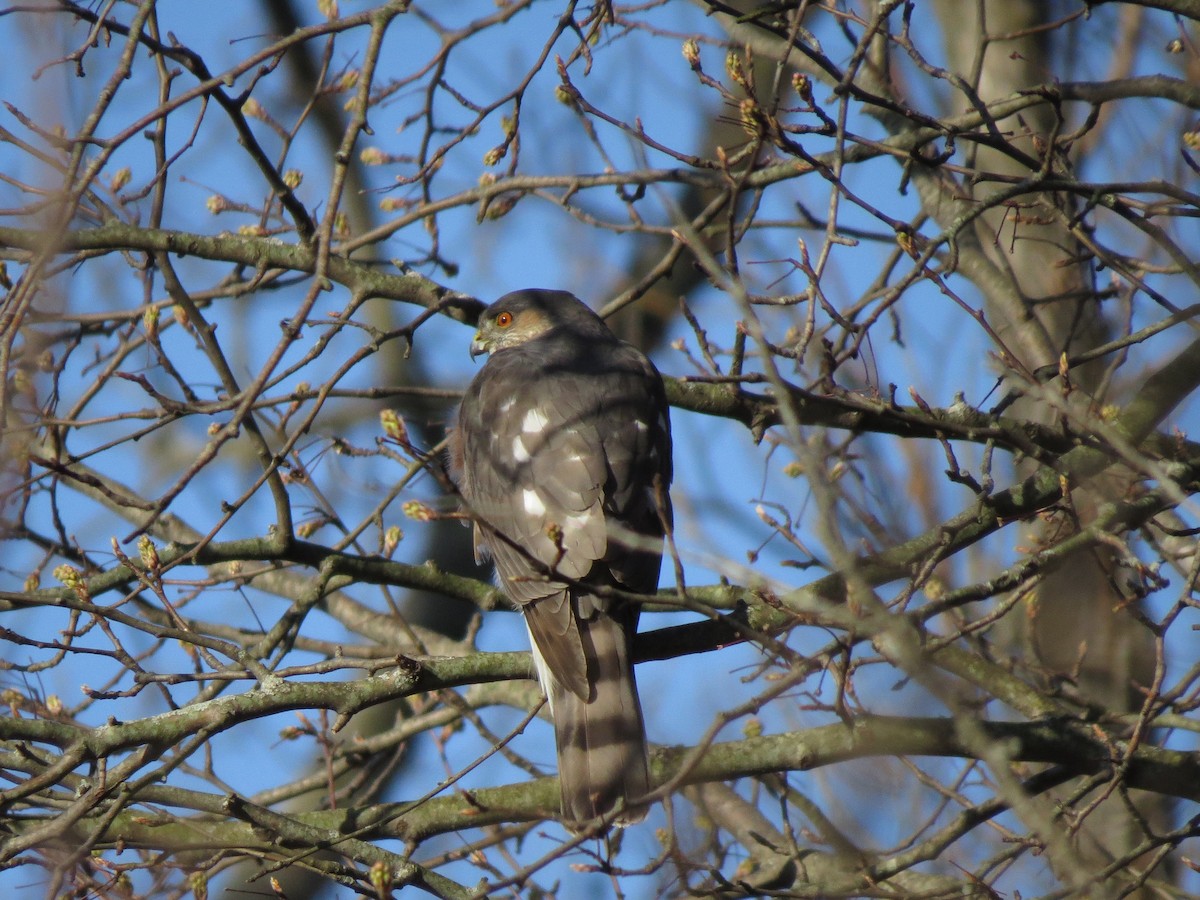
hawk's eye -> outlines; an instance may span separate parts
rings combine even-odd
[[[500,328],[507,328],[513,323],[513,315],[509,312],[505,311],[496,316],[495,321],[496,326]]]

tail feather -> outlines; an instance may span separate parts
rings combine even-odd
[[[628,625],[597,609],[592,615],[578,618],[578,627],[586,661],[589,692],[585,699],[555,680],[545,668],[535,645],[535,661],[550,704],[555,730],[563,815],[568,824],[585,822],[608,813],[623,804],[625,809],[615,822],[620,825],[636,824],[646,816],[646,807],[633,804],[649,792],[650,783],[644,725],[629,651],[633,625]]]

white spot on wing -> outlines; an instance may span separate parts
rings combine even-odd
[[[531,489],[525,489],[522,493],[522,501],[525,512],[532,516],[540,516],[545,514],[546,508],[542,500],[536,491]]]
[[[531,457],[521,437],[519,436],[512,440],[512,451],[513,457],[517,463],[523,463],[529,461]]]
[[[522,422],[522,431],[525,433],[538,433],[542,431],[548,423],[547,417],[540,411],[536,409],[530,409],[526,414]]]
[[[639,434],[645,434],[649,429],[647,423],[641,420],[636,420],[635,425],[636,429]]]
[[[591,519],[590,511],[579,514],[566,516],[562,526],[565,533],[576,531],[586,527]]]
[[[512,396],[502,402],[498,408],[498,412],[502,414],[507,412],[515,405],[516,397]]]

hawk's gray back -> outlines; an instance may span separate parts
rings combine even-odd
[[[570,822],[590,818],[648,790],[643,731],[629,656],[638,608],[615,599],[603,589],[649,594],[657,588],[664,520],[670,521],[666,490],[672,476],[668,411],[660,375],[642,353],[615,338],[599,318],[569,293],[525,290],[502,298],[486,310],[477,343],[494,351],[465,394],[456,435],[460,487],[476,525],[477,548],[490,551],[506,593],[523,608],[556,726],[565,815]]]

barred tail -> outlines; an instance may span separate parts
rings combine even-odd
[[[596,609],[592,614],[578,617],[577,625],[587,667],[588,695],[585,699],[563,686],[547,672],[535,647],[535,659],[550,705],[555,729],[563,814],[567,824],[587,822],[622,805],[626,810],[615,820],[619,826],[639,822],[646,816],[646,807],[629,805],[645,796],[650,788],[645,731],[630,655],[630,644],[633,628]],[[586,609],[589,605],[586,600],[579,605]]]

